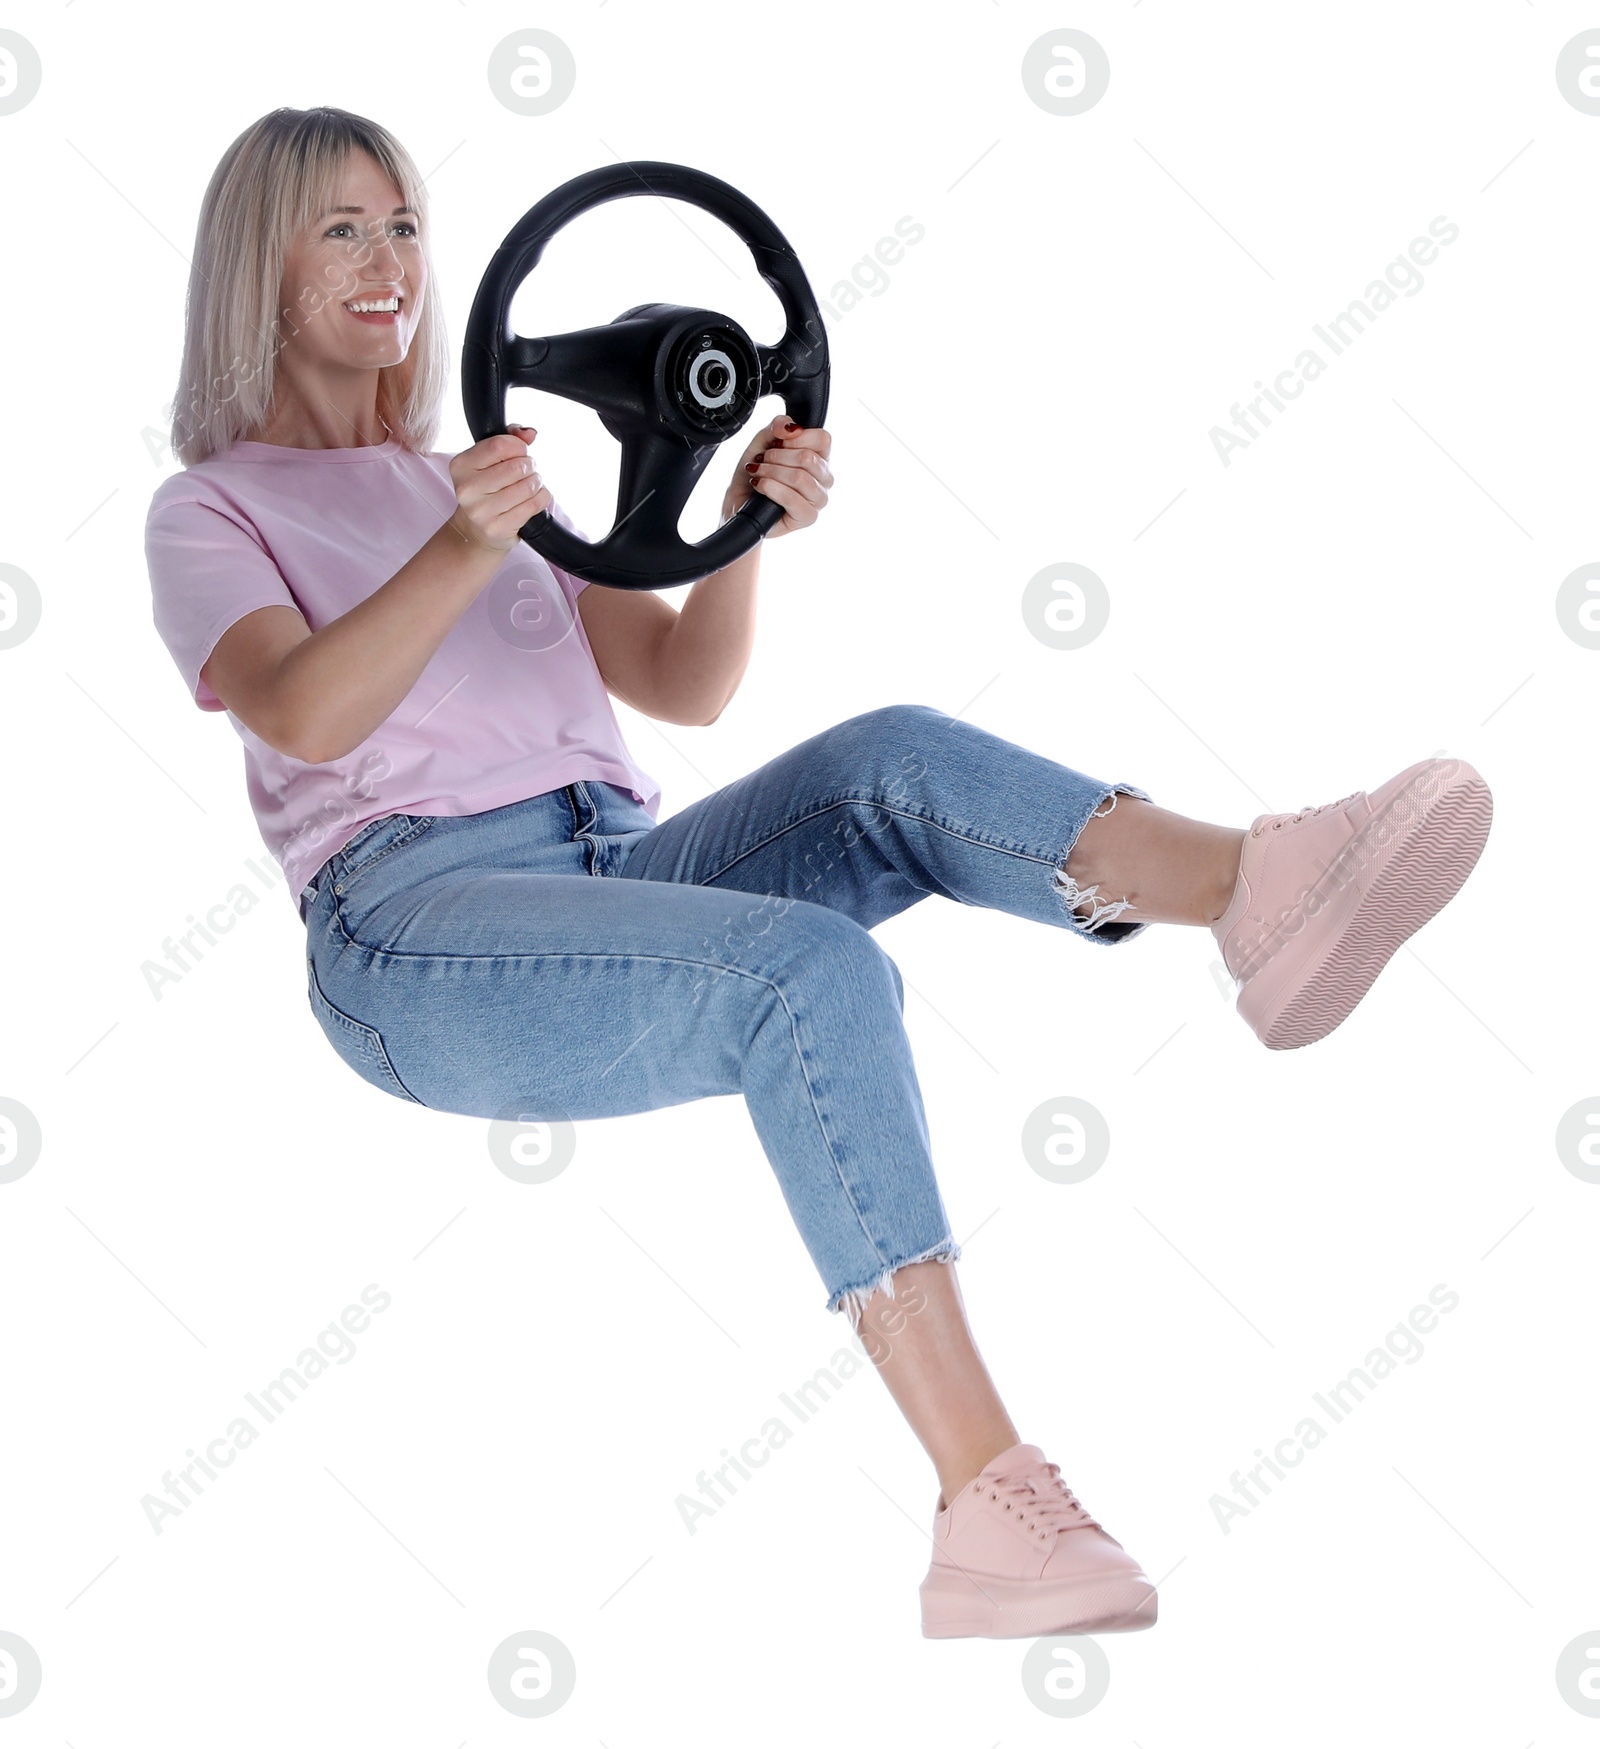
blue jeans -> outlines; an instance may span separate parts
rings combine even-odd
[[[383,817],[326,862],[305,891],[310,1003],[334,1049],[366,1081],[400,1099],[479,1118],[558,1122],[637,1113],[701,1098],[740,1093],[833,1309],[857,1323],[866,1298],[908,1262],[959,1256],[937,1185],[921,1095],[904,1024],[901,974],[869,930],[929,894],[1036,920],[1109,945],[1141,933],[1145,925],[1118,921],[1119,900],[1070,884],[1063,867],[1085,821],[1141,789],[1098,781],[928,706],[895,704],[835,724],[657,824],[624,788],[592,779],[473,815]]]

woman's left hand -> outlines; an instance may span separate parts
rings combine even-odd
[[[755,436],[741,456],[724,500],[724,516],[732,516],[757,490],[783,507],[784,515],[768,535],[769,539],[814,523],[827,502],[833,479],[828,460],[832,438],[825,428],[801,428],[781,412]]]

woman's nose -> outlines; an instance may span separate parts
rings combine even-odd
[[[372,235],[354,240],[348,245],[358,264],[365,266],[374,261],[397,262],[399,257],[394,238],[386,232],[382,236]]]

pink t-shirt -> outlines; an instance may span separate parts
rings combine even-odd
[[[576,596],[587,586],[519,542],[450,630],[406,697],[369,738],[340,760],[313,765],[285,756],[228,713],[243,743],[248,793],[264,841],[282,867],[294,903],[321,865],[368,823],[394,812],[458,816],[482,812],[592,777],[625,788],[656,818],[660,786],[631,759],[576,609]],[[445,453],[419,454],[392,437],[381,445],[315,450],[244,441],[165,480],[153,495],[145,528],[154,622],[199,709],[225,710],[199,673],[225,629],[249,612],[271,604],[297,607],[313,632],[347,612],[393,576],[455,510],[457,501]]]

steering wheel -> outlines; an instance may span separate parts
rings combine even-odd
[[[685,543],[676,528],[686,501],[715,449],[747,422],[759,397],[777,393],[791,419],[808,429],[822,425],[828,400],[828,346],[818,305],[793,249],[767,215],[736,188],[704,172],[665,162],[637,161],[605,166],[567,181],[532,207],[508,234],[484,273],[468,321],[462,355],[463,404],[474,442],[506,430],[505,394],[513,386],[542,390],[591,407],[622,449],[615,522],[600,541],[583,540],[540,511],[519,530],[522,539],[551,563],[582,579],[622,589],[652,589],[695,581],[727,566],[752,549],[782,519],[782,506],[758,492],[704,541]],[[750,249],[758,270],[780,299],[786,328],[776,347],[754,342],[737,322],[717,312],[662,303],[636,305],[603,326],[539,337],[516,336],[508,326],[509,303],[555,234],[578,215],[613,199],[649,194],[689,201],[724,221]]]

